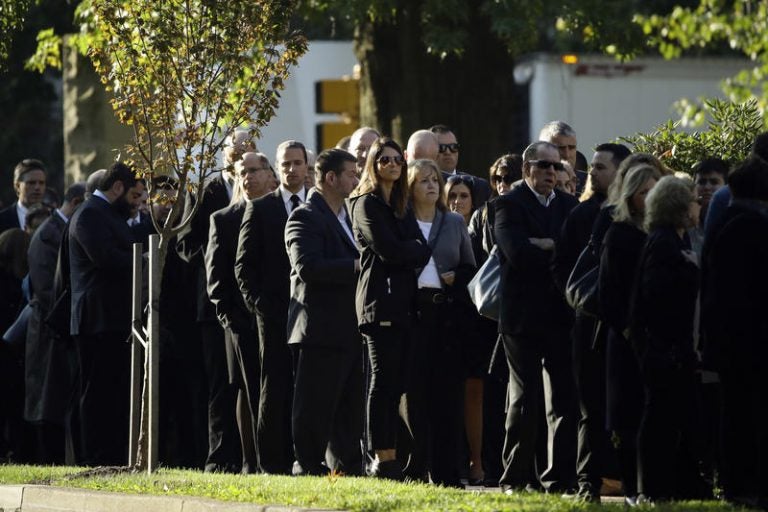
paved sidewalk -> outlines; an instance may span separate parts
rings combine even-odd
[[[219,501],[201,498],[177,496],[155,496],[93,491],[82,489],[35,485],[0,485],[0,512],[329,512],[329,509],[306,508],[278,505],[262,505]]]

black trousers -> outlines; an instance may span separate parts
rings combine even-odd
[[[88,466],[111,465],[126,465],[128,461],[128,441],[130,398],[130,344],[125,341],[125,337],[111,333],[75,336],[80,374],[79,410],[81,459],[80,464]]]
[[[595,343],[597,336],[602,334],[597,331],[597,320],[591,317],[576,314],[572,332],[573,350],[573,364],[578,394],[579,408],[581,413],[578,425],[577,462],[577,477],[580,485],[588,484],[598,493],[602,483],[602,476],[606,475],[609,467],[614,466],[615,459],[606,427],[606,405],[605,360],[604,343]]]
[[[528,482],[535,455],[540,411],[540,397],[543,390],[549,434],[548,453],[548,467],[540,476],[541,483],[548,491],[557,492],[570,488],[575,480],[576,438],[576,426],[577,418],[570,350],[567,333],[538,338],[522,338],[503,335],[504,346],[510,371],[508,410],[505,426],[506,430],[503,455],[505,469],[499,484],[506,489],[523,488]]]
[[[363,475],[363,460],[361,442],[363,432],[364,416],[362,346],[346,348],[317,347],[302,345],[293,345],[297,361],[293,402],[292,421],[295,457],[300,467],[301,474],[326,474],[330,470],[340,471],[348,475]]]
[[[720,373],[722,385],[722,485],[727,497],[761,497],[764,501],[768,496],[768,376],[766,372],[764,355],[754,355],[755,360],[751,361],[747,358],[731,359]]]
[[[293,444],[291,432],[291,410],[293,398],[293,369],[292,356],[287,343],[286,325],[287,321],[284,315],[275,315],[271,316],[257,315],[261,371],[256,450],[261,471],[272,474],[290,474],[293,461]]]
[[[363,334],[367,345],[370,368],[370,383],[367,408],[369,450],[382,450],[395,449],[400,422],[399,407],[401,396],[404,391],[404,384],[407,349],[409,345],[408,331],[397,327],[369,326]]]
[[[638,436],[638,491],[654,499],[703,499],[707,497],[705,485],[698,471],[698,456],[701,452],[700,439],[700,398],[699,394],[700,378],[691,367],[673,368],[663,364],[645,362],[641,364],[645,388],[645,405]]]
[[[241,439],[241,449],[243,456],[243,466],[255,470],[258,465],[258,459],[256,453],[256,427],[258,419],[258,411],[260,391],[260,373],[259,344],[258,337],[255,331],[247,327],[238,326],[225,329],[225,337],[234,357],[234,374],[231,379],[237,387],[239,392],[246,402],[246,412],[249,416],[249,421],[238,422]]]
[[[228,369],[224,332],[217,320],[199,322],[202,339],[202,345],[206,376],[208,387],[208,428],[209,446],[206,467],[206,471],[221,471],[234,472],[239,471],[241,462],[240,444],[235,415],[237,388],[230,381]]]
[[[433,483],[455,486],[459,484],[459,460],[456,455],[460,445],[463,426],[463,400],[464,378],[460,340],[455,337],[452,327],[455,311],[450,303],[434,304],[434,297],[444,298],[444,294],[424,289],[418,291],[420,318],[412,332],[408,356],[405,393],[407,414],[406,421],[412,437],[411,455],[404,470],[405,474],[415,479],[424,479],[428,469]]]

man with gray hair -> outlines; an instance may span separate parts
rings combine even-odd
[[[578,155],[576,133],[572,127],[562,120],[555,120],[545,124],[540,131],[539,136],[539,140],[551,143],[556,146],[560,155],[560,160],[567,160],[571,167],[576,173],[578,178],[577,195],[580,195],[584,188],[586,182],[587,174],[584,169],[579,168],[578,163]]]
[[[501,271],[499,328],[510,371],[508,408],[503,456],[504,470],[500,483],[508,494],[532,485],[530,472],[533,465],[541,411],[539,405],[540,397],[544,394],[549,432],[548,454],[549,466],[538,477],[541,484],[548,492],[563,492],[573,485],[575,477],[575,445],[577,413],[571,364],[569,334],[571,314],[562,294],[555,285],[550,267],[554,249],[564,221],[577,202],[576,198],[555,189],[556,170],[562,167],[557,147],[547,142],[538,141],[528,146],[523,154],[523,183],[496,201],[494,231],[498,246],[504,256]]]

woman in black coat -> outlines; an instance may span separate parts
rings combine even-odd
[[[684,232],[697,223],[700,208],[695,196],[693,181],[669,176],[661,179],[647,197],[645,226],[649,233],[639,261],[630,317],[630,337],[639,360],[645,395],[645,405],[638,436],[639,500],[705,498],[706,489],[698,471],[696,456],[698,423],[699,381],[697,374],[698,359],[694,349],[693,328],[699,284],[699,267]]]
[[[361,249],[361,270],[357,286],[356,303],[359,327],[368,348],[371,374],[368,402],[369,444],[376,454],[376,460],[371,471],[372,475],[402,480],[402,470],[396,458],[396,435],[399,423],[398,409],[403,387],[404,364],[409,345],[409,332],[416,315],[416,269],[426,266],[431,254],[412,213],[407,210],[408,192],[405,160],[400,146],[391,139],[384,138],[376,140],[369,150],[361,182],[350,198],[350,211],[355,237]]]
[[[628,325],[630,298],[638,261],[646,236],[643,226],[645,211],[645,196],[656,183],[658,172],[652,166],[642,165],[628,169],[622,180],[615,205],[612,209],[613,219],[603,239],[599,271],[599,300],[601,319],[608,328],[606,344],[606,370],[607,426],[617,444],[617,452],[625,496],[632,501],[636,495],[636,437],[642,411],[643,395],[636,358],[625,336]]]

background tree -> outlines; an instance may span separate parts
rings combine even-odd
[[[517,58],[532,51],[573,51],[599,48],[622,56],[637,54],[644,46],[643,28],[631,21],[636,12],[669,12],[673,2],[661,0],[542,0],[536,1],[510,0],[300,0],[301,14],[309,19],[308,26],[330,25],[335,35],[353,37],[356,56],[361,66],[361,124],[372,126],[404,143],[412,131],[442,122],[454,128],[462,145],[459,167],[483,176],[496,157],[507,151],[520,152],[530,141],[528,130],[528,85],[515,85],[513,71]]]

